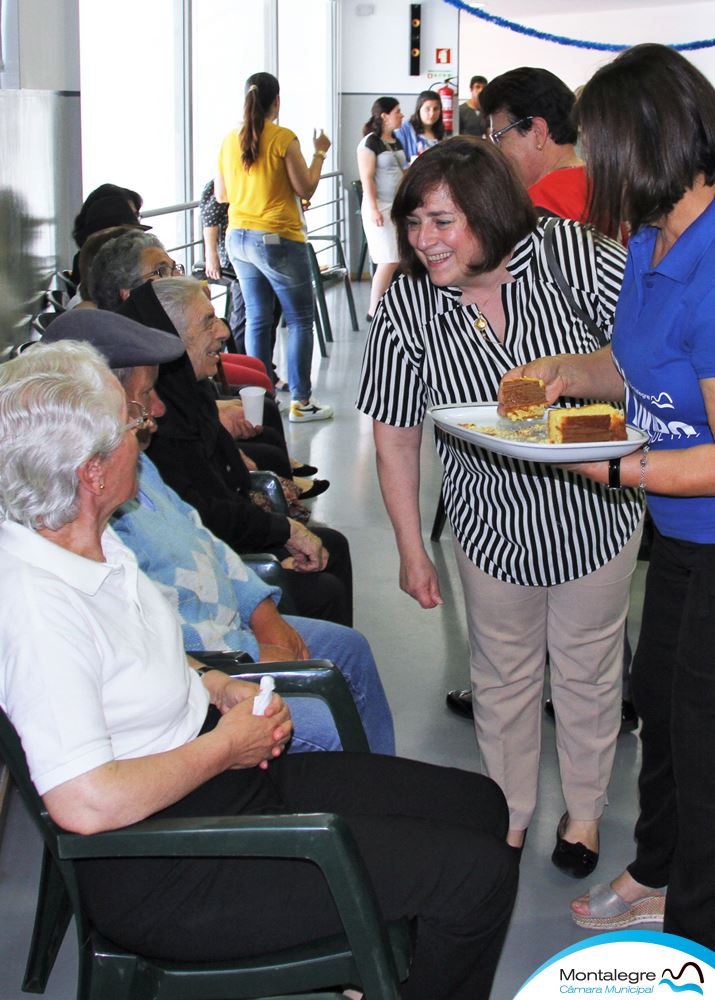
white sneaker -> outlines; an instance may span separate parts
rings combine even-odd
[[[325,420],[329,419],[333,417],[333,409],[329,406],[319,404],[315,398],[311,397],[306,403],[302,403],[298,400],[292,400],[289,415],[289,421],[294,422],[303,422]]]

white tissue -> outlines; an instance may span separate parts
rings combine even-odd
[[[272,676],[266,675],[261,678],[260,685],[260,691],[258,695],[254,697],[253,709],[252,711],[254,715],[264,715],[266,708],[270,705],[275,687],[275,682]]]

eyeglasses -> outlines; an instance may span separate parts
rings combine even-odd
[[[152,423],[152,417],[140,403],[132,400],[127,403],[127,414],[129,418],[128,422],[123,427],[123,431],[139,431],[150,427]]]
[[[183,265],[172,261],[168,262],[163,262],[150,272],[139,276],[140,281],[146,281],[155,278],[163,279],[168,277],[181,276],[185,276],[185,269]]]
[[[496,131],[489,131],[489,138],[494,144],[499,145],[501,141],[502,136],[511,130],[528,122],[531,122],[533,116],[526,116]]]

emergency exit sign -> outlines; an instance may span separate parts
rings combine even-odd
[[[435,60],[437,65],[445,65],[451,63],[451,48],[436,48],[436,58]]]

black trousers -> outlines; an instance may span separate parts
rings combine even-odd
[[[413,967],[401,995],[412,1000],[487,1000],[514,902],[518,870],[513,851],[505,845],[508,817],[504,797],[496,785],[484,776],[391,757],[326,753],[289,755],[271,763],[268,770],[230,771],[217,777],[160,815],[176,816],[333,810],[346,818],[358,842],[386,919],[417,918],[417,938]],[[302,943],[341,929],[331,896],[318,869],[309,862],[262,859],[190,860],[156,859],[82,862],[82,891],[93,922],[109,939],[143,954],[185,960],[229,959]]]
[[[668,885],[664,929],[715,949],[715,677],[715,545],[696,544],[661,536],[656,530],[650,558],[641,631],[632,671],[633,700],[641,720],[642,764],[639,780],[640,815],[636,825],[637,857],[628,870],[639,883],[656,887]]]
[[[286,572],[286,588],[295,607],[295,615],[329,621],[349,627],[353,626],[353,587],[352,568],[349,544],[345,536],[333,529],[311,524],[308,529],[320,537],[329,553],[329,559],[325,570],[320,572],[302,573],[291,571]],[[267,550],[282,560],[291,554],[283,547]]]

